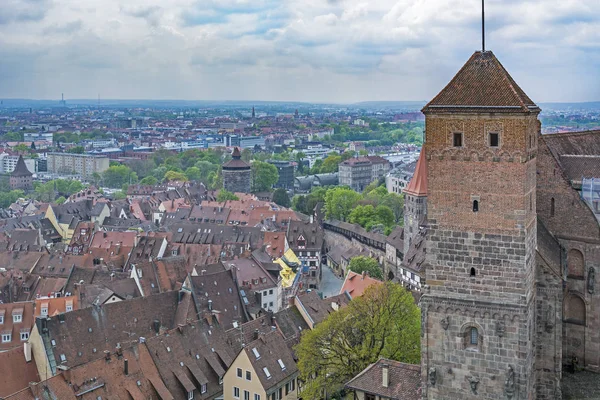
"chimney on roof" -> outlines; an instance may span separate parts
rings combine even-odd
[[[386,388],[389,386],[389,365],[387,364],[383,364],[382,367],[382,385],[385,389]]]
[[[105,360],[108,361],[112,360],[111,359],[111,355],[110,351],[106,350],[104,352],[105,356]]]
[[[153,322],[153,327],[154,331],[158,334],[160,331],[160,321],[156,319]]]
[[[254,330],[253,339],[256,340],[259,338],[259,330],[257,329]]]
[[[107,233],[105,230],[103,233],[103,237],[106,238],[107,237]]]
[[[208,302],[208,307],[209,311],[212,311],[212,300],[209,299]]]
[[[362,279],[364,280],[367,275],[367,271],[363,271],[362,274]]]
[[[124,375],[128,376],[128,359],[124,359]]]
[[[122,347],[121,347],[120,343],[117,343],[115,354],[119,357],[122,357],[123,353]]]

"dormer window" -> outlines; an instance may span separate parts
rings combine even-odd
[[[305,248],[306,246],[306,240],[301,234],[298,238],[297,242],[298,248]]]

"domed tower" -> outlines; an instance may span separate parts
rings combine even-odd
[[[237,192],[242,193],[250,193],[251,189],[251,169],[250,165],[241,159],[241,154],[239,148],[235,147],[232,155],[233,159],[223,165],[222,169],[224,189],[233,193]]]

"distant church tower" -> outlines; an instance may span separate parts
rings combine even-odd
[[[421,301],[422,311],[422,391],[424,399],[540,399],[536,393],[535,287],[536,235],[536,149],[540,124],[537,118],[540,110],[511,77],[491,51],[479,51],[474,54],[446,87],[422,110],[426,117],[426,141],[423,155],[427,161],[427,228],[426,283]]]
[[[407,255],[414,238],[419,232],[419,227],[424,224],[427,214],[427,163],[423,150],[416,165],[415,172],[410,182],[404,190],[404,255]]]
[[[255,108],[253,105],[252,110],[252,119],[255,119],[256,115],[255,112]]]

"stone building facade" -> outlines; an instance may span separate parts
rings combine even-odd
[[[426,116],[426,141],[423,155],[427,161],[427,193],[426,284],[421,301],[422,313],[422,395],[428,399],[534,399],[559,398],[561,370],[561,310],[555,307],[561,303],[559,289],[563,281],[549,265],[557,262],[538,249],[538,226],[536,212],[537,143],[540,132],[539,109],[514,81],[491,52],[476,52],[448,85],[423,110]],[[556,254],[555,238],[548,232],[544,232],[549,254]]]
[[[596,275],[600,268],[600,228],[598,216],[594,214],[595,204],[587,204],[582,197],[582,178],[595,179],[600,178],[600,131],[595,131],[547,135],[541,136],[539,154],[537,201],[539,218],[560,244],[562,262],[560,272],[565,282],[563,304],[558,304],[564,314],[562,329],[562,348],[563,364],[569,365],[573,364],[600,373],[600,310],[598,306],[600,289]]]
[[[234,193],[251,193],[251,169],[250,165],[241,159],[241,154],[239,148],[236,147],[232,154],[232,160],[224,164],[222,168],[223,182],[224,189]]]
[[[28,169],[21,154],[18,159],[17,163],[14,169],[10,175],[9,182],[12,190],[19,189],[27,191],[33,189],[32,174]]]

